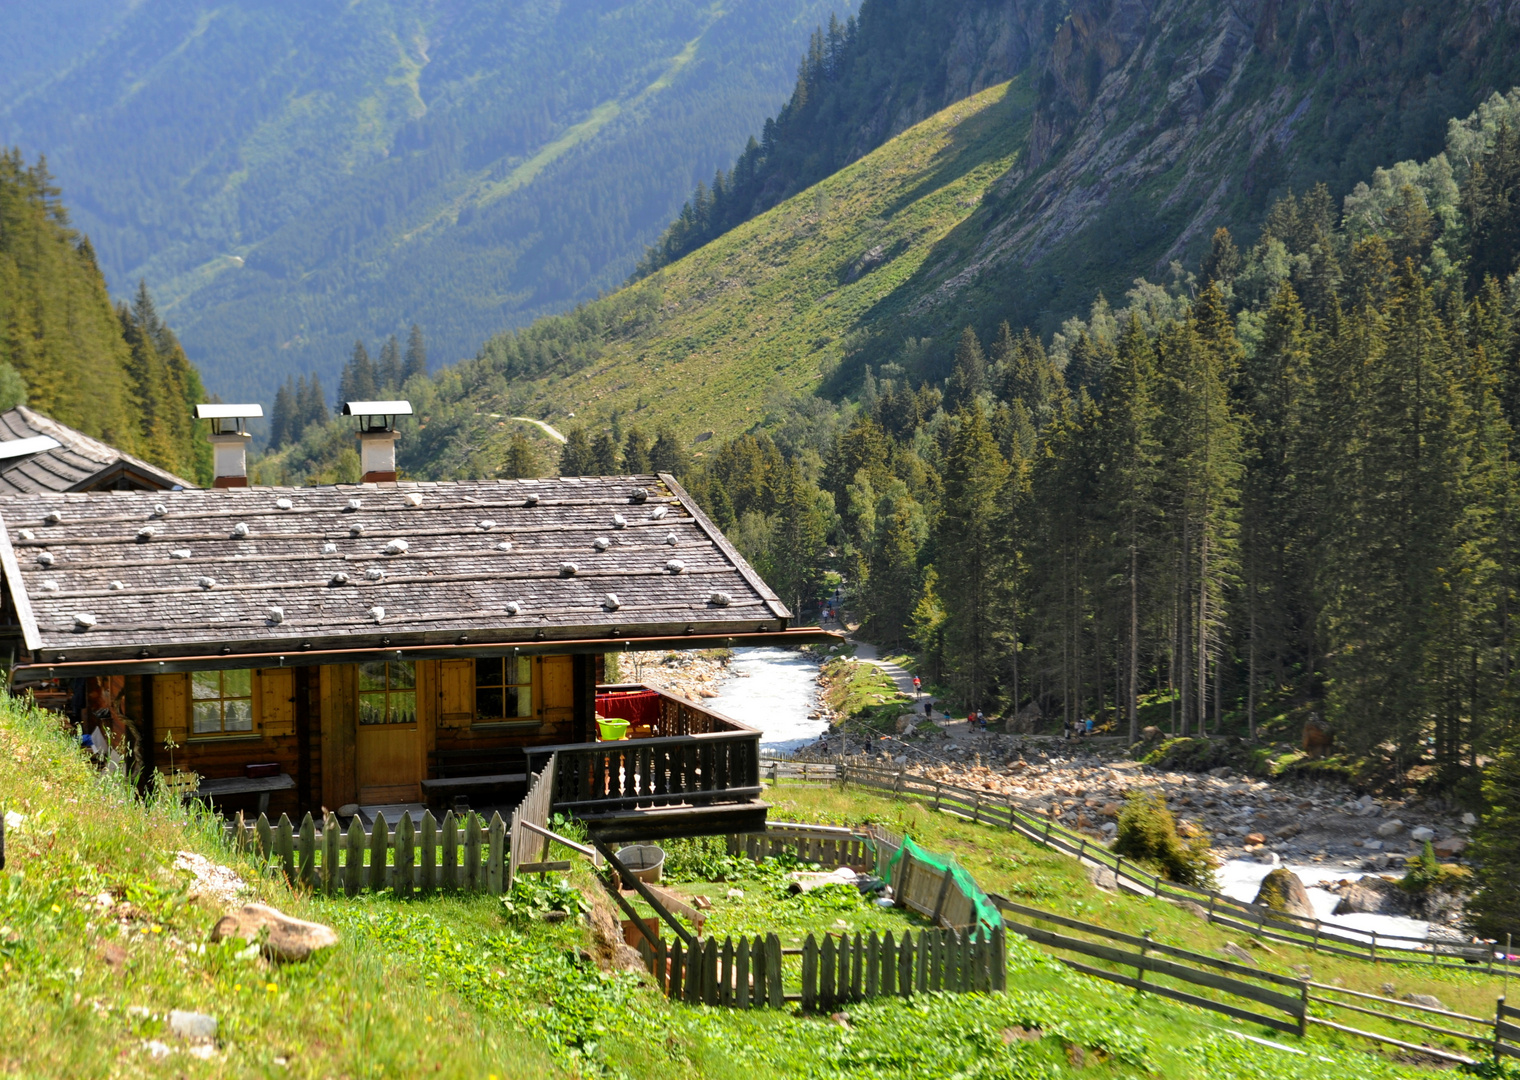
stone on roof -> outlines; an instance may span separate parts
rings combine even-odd
[[[17,605],[31,608],[39,659],[98,660],[312,649],[353,649],[457,642],[465,634],[472,645],[597,637],[771,632],[783,630],[791,614],[672,478],[664,475],[135,492],[124,491],[0,496],[0,516],[11,551],[0,550],[22,589]],[[602,545],[617,517],[625,523]]]

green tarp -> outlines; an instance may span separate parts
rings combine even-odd
[[[885,853],[878,846],[878,874],[889,882],[895,880],[896,869],[905,856],[910,854],[915,862],[949,874],[953,883],[970,901],[977,915],[978,924],[989,933],[1001,924],[1001,914],[968,872],[950,857],[937,855],[922,848],[905,835],[902,846],[882,863],[880,856]]]

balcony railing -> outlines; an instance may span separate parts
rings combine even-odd
[[[585,819],[605,818],[640,811],[756,802],[762,791],[759,774],[759,732],[679,697],[633,684],[598,687],[599,705],[608,697],[657,694],[657,702],[643,697],[644,722],[632,724],[632,739],[538,747],[529,750],[531,768],[551,754],[558,754],[553,793],[553,810]]]

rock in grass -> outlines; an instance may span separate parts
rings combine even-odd
[[[1263,880],[1253,903],[1284,913],[1314,919],[1315,912],[1305,887],[1297,875],[1285,868],[1280,867],[1268,873]]]
[[[235,937],[257,943],[266,958],[282,962],[298,962],[307,960],[318,951],[336,944],[338,940],[336,932],[326,925],[294,918],[264,904],[249,904],[218,921],[211,933],[211,941],[216,942]]]
[[[168,1024],[170,1032],[188,1041],[205,1041],[215,1039],[219,1023],[215,1017],[195,1012],[174,1010],[169,1013]]]
[[[1446,1007],[1439,998],[1428,994],[1407,993],[1402,996],[1404,1001],[1425,1007],[1445,1010]]]
[[[1226,956],[1238,962],[1253,965],[1257,964],[1255,958],[1248,952],[1233,942],[1226,942],[1219,951]]]

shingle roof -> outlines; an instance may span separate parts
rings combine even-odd
[[[791,614],[669,476],[493,481],[0,496],[0,517],[12,551],[0,550],[8,577],[18,577],[37,627],[33,645],[44,660],[66,653],[67,661],[290,648],[362,648],[459,640],[484,643],[622,635],[780,631]]]
[[[17,406],[0,414],[0,444],[45,435],[58,443],[54,447],[18,457],[0,460],[0,494],[79,491],[122,480],[129,486],[167,489],[175,486],[192,487],[192,483],[24,406]]]

